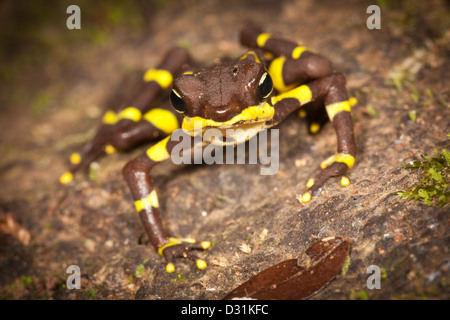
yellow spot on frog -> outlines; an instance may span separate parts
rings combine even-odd
[[[312,97],[312,93],[310,89],[307,85],[302,85],[298,87],[286,92],[276,96],[272,97],[271,101],[273,105],[282,100],[288,98],[294,98],[298,100],[301,106],[311,101]]]
[[[305,110],[300,109],[298,112],[298,116],[301,118],[306,118],[307,114]]]
[[[353,97],[350,97],[348,101],[349,101],[350,106],[352,107],[358,103],[358,102],[357,98]]]
[[[309,129],[311,133],[317,133],[320,129],[320,124],[316,123],[311,123],[310,127]]]
[[[157,195],[156,190],[152,190],[149,195],[142,199],[135,201],[135,205],[137,212],[139,212],[144,209],[149,207],[158,208],[159,208],[159,204]]]
[[[167,134],[169,134],[178,129],[178,121],[174,114],[167,110],[159,108],[155,108],[144,114],[143,118],[149,122],[157,128]]]
[[[339,113],[343,111],[351,112],[351,105],[348,100],[346,101],[344,101],[331,104],[326,106],[326,110],[329,117],[330,121],[333,121],[333,118]]]
[[[292,85],[286,86],[284,82],[282,72],[283,74],[283,67],[286,59],[283,55],[279,57],[275,58],[271,63],[268,69],[270,75],[271,75],[274,87],[280,92],[285,92],[295,87],[295,85]]]
[[[102,122],[105,124],[112,124],[110,125],[117,123],[118,119],[117,116],[114,111],[110,110],[108,110],[104,115],[102,119]]]
[[[297,59],[300,58],[301,54],[306,51],[312,51],[308,48],[303,46],[296,46],[292,52],[291,56],[293,59]]]
[[[105,153],[109,155],[109,154],[113,154],[113,153],[117,152],[117,151],[114,146],[110,145],[112,144],[107,144],[105,147],[104,152],[105,150]]]
[[[72,153],[70,157],[70,163],[76,165],[81,163],[81,155],[79,153],[75,152],[76,153]]]
[[[68,184],[73,180],[73,176],[71,172],[67,172],[62,175],[61,176],[59,179],[60,183],[64,185]]]
[[[161,69],[149,69],[144,75],[144,81],[148,82],[151,81],[156,81],[162,89],[166,89],[169,88],[173,81],[173,77],[171,73],[169,71]]]
[[[202,241],[200,244],[203,249],[207,249],[210,248],[211,244],[209,241]]]
[[[327,168],[330,165],[335,162],[340,162],[345,163],[350,169],[354,164],[355,160],[353,156],[350,154],[342,153],[338,153],[336,154],[331,156],[322,162],[320,166],[323,169]]]
[[[128,119],[137,122],[141,120],[142,115],[140,110],[134,107],[129,107],[124,109],[117,114],[113,111],[112,110],[108,110],[104,115],[102,119],[102,123],[105,124],[113,125],[120,121],[122,119]]]
[[[173,273],[175,271],[175,267],[173,263],[168,263],[166,266],[166,272],[169,273]]]
[[[156,162],[162,161],[168,159],[170,156],[166,148],[167,143],[170,137],[171,136],[169,136],[150,147],[146,152],[147,154],[150,159]]]
[[[344,187],[346,187],[350,185],[350,182],[348,178],[349,177],[343,176],[341,178],[341,185]]]
[[[271,34],[267,33],[262,33],[258,35],[257,40],[257,44],[260,48],[264,47],[264,46],[268,39],[269,39],[273,36]]]
[[[196,262],[197,268],[201,270],[203,270],[207,268],[207,264],[204,260],[200,259],[197,259]]]
[[[118,114],[118,118],[121,119],[127,119],[137,122],[141,120],[142,115],[140,110],[134,107],[129,107],[123,110]]]
[[[311,178],[307,181],[306,186],[308,188],[310,188],[314,185],[315,181],[313,178]]]
[[[311,198],[311,193],[309,192],[307,192],[303,194],[301,201],[304,203],[305,203],[309,202]]]

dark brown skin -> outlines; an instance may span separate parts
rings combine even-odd
[[[235,61],[227,61],[206,69],[188,73],[179,74],[191,59],[184,49],[173,49],[157,68],[169,71],[174,77],[171,99],[172,105],[178,112],[172,109],[180,127],[183,117],[211,120],[221,123],[228,121],[239,115],[250,106],[259,106],[263,104],[274,110],[273,117],[263,120],[266,129],[281,122],[290,114],[300,108],[306,112],[307,121],[323,124],[327,116],[326,106],[348,101],[344,75],[332,72],[330,61],[324,57],[309,51],[304,51],[298,56],[292,55],[297,46],[294,42],[271,36],[264,42],[259,37],[263,32],[255,27],[247,27],[241,33],[241,44],[254,49]],[[197,266],[203,270],[203,262],[190,252],[195,249],[206,249],[210,244],[171,241],[163,226],[158,206],[154,199],[156,195],[150,173],[154,166],[170,157],[171,150],[180,142],[169,140],[161,140],[156,149],[151,148],[124,166],[123,175],[129,187],[145,229],[152,244],[168,260],[167,272],[173,272],[174,259],[181,257],[188,258],[197,262]],[[140,142],[164,137],[167,133],[145,120],[135,121],[125,118],[113,124],[103,124],[94,139],[85,145],[81,152],[82,163],[73,166],[69,172],[73,173],[87,166],[103,153],[105,144],[109,144],[120,150],[127,150]],[[347,155],[354,159],[356,151],[352,120],[349,110],[338,109],[332,120],[337,136],[337,152]],[[130,103],[122,106],[122,110],[130,106],[137,108],[143,113],[152,109],[152,104],[163,91],[163,84],[159,79],[145,83]],[[348,163],[336,160],[320,173],[308,187],[308,198],[331,177],[345,175],[349,168]],[[272,89],[272,81],[277,75],[268,76],[267,70],[276,70],[284,85],[289,87],[283,95]],[[310,98],[304,101],[293,93],[300,85]],[[233,128],[238,128],[257,119],[245,119],[233,124]],[[281,66],[275,68],[275,59],[280,56],[284,59]],[[193,133],[185,129],[182,134],[192,140]],[[169,110],[166,105],[161,108]]]

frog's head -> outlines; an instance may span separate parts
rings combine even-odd
[[[273,107],[266,101],[273,91],[273,85],[272,80],[264,66],[259,60],[255,54],[248,54],[237,61],[222,63],[195,73],[185,73],[177,77],[174,81],[170,99],[173,107],[185,116],[182,128],[192,134],[197,134],[196,130],[200,124],[203,130],[213,127],[221,130],[232,128],[242,128],[273,119]]]

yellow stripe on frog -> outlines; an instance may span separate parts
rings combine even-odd
[[[161,69],[151,69],[147,70],[143,77],[145,82],[148,82],[153,81],[157,82],[162,89],[166,89],[171,86],[171,85],[173,81],[173,77],[171,73],[169,71]]]
[[[298,87],[286,92],[276,96],[272,97],[271,101],[273,105],[282,100],[288,98],[294,98],[298,100],[301,106],[311,101],[312,97],[312,93],[310,89],[307,85],[302,85]]]
[[[102,123],[105,124],[113,125],[123,119],[128,119],[137,122],[141,120],[142,115],[140,110],[134,107],[127,107],[121,111],[117,114],[113,111],[112,110],[108,110],[104,115],[102,119]]]
[[[268,69],[270,75],[271,75],[274,87],[276,88],[278,92],[285,92],[295,87],[295,85],[286,85],[283,79],[283,69],[286,58],[287,57],[281,56],[276,58],[271,62],[271,63]]]
[[[184,242],[190,243],[194,243],[197,241],[194,239],[188,238],[182,239],[184,238],[178,238],[170,237],[169,240],[169,242],[159,248],[158,247],[158,252],[162,257],[164,249],[168,248],[168,247],[180,244]]]
[[[142,199],[135,201],[135,205],[137,212],[139,212],[144,209],[150,207],[155,208],[159,208],[159,204],[157,195],[156,190],[152,190],[149,195]]]
[[[137,122],[141,120],[142,115],[140,110],[134,107],[128,107],[120,112],[118,116],[119,119],[127,119]]]
[[[198,117],[184,117],[182,125],[182,129],[188,131],[193,131],[201,127],[224,127],[231,126],[236,123],[240,121],[246,122],[257,121],[266,121],[272,119],[274,114],[274,108],[266,102],[260,106],[252,106],[245,109],[239,114],[227,121],[223,122],[219,122],[209,119]]]
[[[257,54],[253,51],[249,51],[241,57],[240,60],[244,60],[245,59],[250,55],[254,56],[255,62],[257,63],[261,63],[261,62]]]
[[[329,117],[330,121],[333,121],[334,117],[339,113],[343,111],[351,112],[351,105],[349,101],[343,101],[341,102],[337,102],[326,106],[326,110]]]
[[[345,163],[349,169],[352,168],[355,162],[355,158],[350,154],[344,153],[338,153],[336,154],[331,156],[322,162],[320,166],[323,169],[327,168],[330,165],[335,162],[338,162]]]
[[[303,46],[299,46],[295,47],[291,54],[291,56],[293,59],[297,59],[300,58],[301,54],[306,51],[312,51],[308,48]]]
[[[143,119],[149,122],[157,128],[167,134],[169,134],[179,128],[178,121],[175,115],[171,112],[167,110],[159,108],[155,108],[144,114]]]
[[[152,160],[156,162],[159,162],[168,159],[170,156],[166,148],[167,143],[170,137],[171,136],[169,136],[150,147],[146,152],[148,157]]]
[[[268,39],[269,39],[273,36],[271,34],[267,33],[262,33],[258,35],[257,39],[257,43],[258,47],[263,48]]]

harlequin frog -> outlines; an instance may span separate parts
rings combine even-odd
[[[170,50],[158,66],[145,72],[141,88],[131,100],[105,112],[97,135],[78,152],[70,156],[71,169],[60,177],[61,184],[70,184],[75,172],[85,168],[102,154],[126,150],[145,140],[160,140],[141,155],[127,163],[123,169],[123,174],[134,199],[135,207],[152,244],[157,251],[166,261],[166,272],[175,272],[175,258],[183,257],[193,260],[199,269],[206,269],[207,263],[193,254],[191,250],[203,250],[210,247],[210,242],[173,238],[168,235],[163,226],[159,209],[158,197],[151,179],[151,171],[157,164],[170,158],[171,152],[178,142],[170,139],[173,132],[181,127],[183,133],[191,138],[204,132],[195,130],[194,122],[201,122],[203,128],[240,128],[261,130],[275,126],[294,111],[308,120],[310,133],[317,133],[328,118],[334,126],[337,138],[337,152],[321,163],[321,172],[314,178],[308,180],[301,201],[305,203],[310,201],[312,194],[332,176],[341,176],[341,185],[346,186],[350,183],[345,173],[354,165],[356,150],[351,113],[352,99],[348,98],[344,76],[333,71],[329,60],[307,48],[263,31],[256,26],[248,26],[241,31],[240,42],[251,49],[234,61],[223,61],[211,67],[197,70],[186,68],[192,60],[185,49],[177,48]],[[154,107],[155,100],[164,92],[170,92],[170,100],[161,106]],[[248,135],[238,143],[249,139]]]

